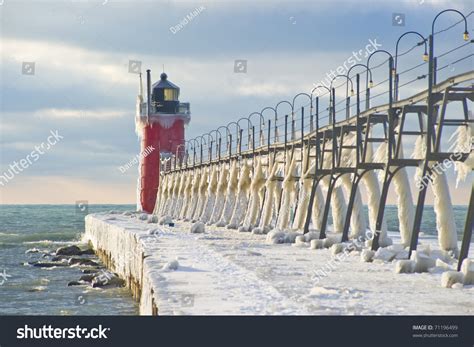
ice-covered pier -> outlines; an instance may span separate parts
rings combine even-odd
[[[469,37],[467,19],[460,11],[449,9],[439,13],[433,22],[431,35],[426,38],[417,32],[407,32],[398,38],[395,56],[385,50],[377,50],[368,56],[366,64],[353,64],[345,75],[335,75],[328,85],[320,84],[309,93],[302,93],[187,141],[180,137],[184,130],[168,141],[172,146],[154,154],[153,158],[142,159],[138,184],[138,210],[147,212],[87,216],[86,235],[105,262],[126,279],[135,296],[140,299],[142,314],[256,314],[400,314],[473,314],[470,303],[474,282],[474,264],[469,256],[474,225],[474,184],[466,196],[467,212],[462,229],[458,234],[448,178],[448,170],[453,170],[458,183],[466,180],[474,168],[474,120],[471,113],[474,94],[472,63],[472,42]],[[166,73],[152,94],[149,70],[147,76],[147,103],[143,99],[141,87],[137,102],[136,128],[144,149],[149,141],[160,144],[156,129],[169,129],[175,116],[167,113],[154,114],[151,98],[160,94],[159,86],[165,83]],[[434,21],[445,12],[453,12],[462,17],[461,21],[441,31],[457,30],[464,24],[463,42],[436,56]],[[421,229],[428,189],[432,192],[436,226],[431,239]],[[424,62],[404,70],[398,68],[398,59],[414,49],[425,46]],[[396,233],[388,231],[385,211],[390,189],[397,202],[398,226]],[[399,55],[398,43],[408,33],[424,40]],[[374,67],[373,55],[389,58]]]
[[[388,259],[407,255],[394,246],[391,253],[387,250],[378,254],[373,262],[361,261],[362,252],[358,245],[336,254],[336,247],[313,250],[306,242],[276,245],[268,242],[265,235],[238,232],[220,227],[208,227],[204,233],[191,233],[192,222],[177,222],[174,227],[165,227],[149,222],[145,214],[90,214],[86,219],[86,236],[109,267],[123,277],[140,303],[140,313],[145,315],[156,314],[165,315],[252,314],[309,314],[320,315],[383,314],[396,315],[401,314],[470,315],[474,313],[471,303],[474,286],[452,289],[443,288],[440,284],[440,279],[445,268],[438,266],[426,273],[400,274],[394,273],[394,264]],[[433,254],[437,253],[436,238],[422,237],[421,242],[426,249],[431,244]],[[396,245],[400,240],[398,233],[388,233]],[[329,231],[330,238],[337,236]]]

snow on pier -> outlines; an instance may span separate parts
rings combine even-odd
[[[374,315],[378,314],[391,315],[403,314],[418,315],[473,315],[472,301],[474,285],[454,285],[452,290],[441,287],[441,276],[447,281],[454,280],[444,271],[455,268],[455,264],[443,264],[440,260],[428,273],[395,274],[393,258],[406,257],[406,252],[401,245],[400,233],[387,232],[395,244],[376,253],[374,262],[361,262],[361,256],[369,251],[354,244],[348,244],[352,252],[346,252],[337,245],[329,248],[312,249],[304,237],[298,238],[295,243],[274,244],[267,242],[267,236],[207,225],[204,233],[190,233],[193,223],[177,221],[173,227],[155,224],[156,218],[151,215],[129,212],[124,214],[115,213],[90,215],[86,217],[86,239],[90,241],[98,254],[110,268],[124,278],[135,296],[140,302],[140,313],[144,315],[211,315],[215,314],[232,315],[277,314],[300,315]],[[435,237],[421,236],[419,250],[429,249],[432,255],[436,253],[437,241]],[[335,235],[328,231],[328,239]]]

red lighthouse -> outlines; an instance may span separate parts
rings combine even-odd
[[[151,85],[151,72],[147,69],[147,103],[143,102],[141,90],[137,103],[137,130],[141,138],[141,149],[138,188],[139,198],[139,209],[149,213],[153,212],[156,201],[160,175],[160,159],[169,157],[176,152],[185,141],[184,126],[190,122],[190,103],[180,103],[179,98],[180,88],[168,80],[166,73],[162,73],[159,81]]]

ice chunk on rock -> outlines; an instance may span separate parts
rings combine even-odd
[[[454,284],[459,283],[463,284],[463,273],[455,271],[447,271],[442,274],[441,279],[441,283],[442,287],[447,288],[451,288]]]
[[[428,254],[418,251],[414,251],[411,256],[411,260],[414,260],[416,264],[415,267],[415,272],[420,273],[424,272],[428,272],[428,269],[433,267],[436,265],[436,261],[433,257],[432,259]]]
[[[196,222],[191,228],[190,232],[193,233],[204,233],[205,231],[205,224],[202,222]]]
[[[146,221],[148,219],[148,215],[147,213],[143,213],[139,215],[138,218],[140,220]]]
[[[389,262],[390,261],[392,261],[395,257],[396,254],[387,248],[380,247],[375,253],[374,255],[374,259],[376,259]]]
[[[400,260],[396,262],[395,269],[395,273],[413,273],[415,269],[415,261],[411,260]]]
[[[324,244],[323,240],[318,239],[314,239],[310,241],[310,249],[320,249],[324,248]]]
[[[375,252],[371,250],[367,249],[363,249],[361,253],[361,261],[366,262],[372,262],[375,254]]]
[[[464,285],[469,285],[474,284],[474,263],[472,259],[466,258],[463,262],[461,268],[461,273],[462,271],[464,278],[464,282],[463,280]]]
[[[178,269],[179,268],[179,264],[178,260],[174,260],[165,264],[162,268],[163,270],[168,271],[174,271]]]
[[[354,249],[348,246],[350,246],[350,243],[336,243],[338,244],[333,244],[330,249],[332,257],[340,253],[345,252],[349,252]]]
[[[268,233],[266,238],[266,242],[272,244],[280,244],[285,242],[285,232],[276,230],[273,230]]]
[[[160,225],[164,225],[169,224],[173,222],[171,217],[169,216],[165,216],[161,218],[159,222]]]
[[[149,215],[147,219],[147,222],[150,223],[158,223],[158,216],[154,215]]]

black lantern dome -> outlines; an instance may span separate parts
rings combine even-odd
[[[159,81],[153,84],[152,89],[152,109],[157,113],[167,113],[174,114],[179,113],[180,107],[179,96],[180,88],[171,82],[167,78],[167,74],[163,72],[160,77]]]

